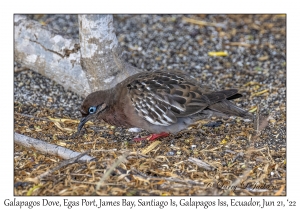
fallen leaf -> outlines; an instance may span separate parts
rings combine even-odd
[[[154,142],[141,152],[143,155],[144,155],[150,152],[151,151],[161,143],[160,141],[156,141]]]
[[[257,106],[256,106],[248,111],[251,113],[254,112],[257,110]]]
[[[269,59],[269,56],[266,55],[266,56],[259,57],[258,60],[260,61],[264,61]]]
[[[263,94],[269,91],[269,89],[265,89],[265,90],[255,93],[253,93],[250,97],[258,96]]]
[[[77,131],[69,128],[65,128],[61,127],[60,123],[55,121],[53,122],[55,126],[59,128],[60,130],[68,132],[75,132]]]
[[[227,139],[225,137],[220,143],[220,144],[224,144],[222,145],[227,144]]]
[[[228,53],[224,51],[220,51],[218,52],[208,52],[208,55],[211,56],[228,56]]]
[[[37,184],[39,185],[34,185],[33,187],[28,190],[27,195],[27,196],[31,196],[34,191],[42,187],[44,185],[41,184]]]

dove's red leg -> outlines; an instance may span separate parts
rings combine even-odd
[[[162,133],[156,134],[151,134],[151,135],[147,137],[137,138],[132,139],[137,142],[138,141],[144,140],[153,141],[159,138],[163,138],[169,136],[169,133],[163,132]]]

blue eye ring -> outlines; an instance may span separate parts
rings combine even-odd
[[[95,113],[97,109],[96,106],[91,106],[88,111],[89,111],[90,114],[94,114]]]

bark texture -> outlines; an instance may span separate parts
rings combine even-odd
[[[15,15],[14,20],[14,45],[15,43],[14,53],[15,61],[51,79],[68,89],[82,96],[85,96],[91,92],[85,73],[82,69],[80,61],[80,44],[78,38],[77,40],[66,36],[59,35],[49,28],[42,25],[35,21],[27,19],[26,16],[19,15]]]
[[[117,39],[113,25],[113,19],[112,15],[78,15],[79,25],[79,33],[81,48],[81,64],[87,76],[88,82],[92,91],[103,90],[111,88],[128,77],[139,72],[139,70],[122,60],[122,50],[119,48]]]
[[[53,80],[68,89],[84,97],[90,93],[99,90],[109,89],[130,76],[141,71],[122,60],[122,51],[119,46],[113,26],[113,19],[112,15],[79,15],[79,22],[80,40],[69,37],[65,35],[60,35],[48,27],[29,19],[23,15],[14,15],[14,41],[15,47],[14,53],[15,61]]]
[[[68,159],[73,158],[79,155],[80,153],[71,150],[57,145],[55,145],[36,139],[17,133],[14,133],[14,142],[27,148],[33,148],[44,154],[55,155],[56,155],[64,159]],[[93,160],[94,158],[88,155],[85,155],[78,160],[84,162]]]

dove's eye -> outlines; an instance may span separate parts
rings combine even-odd
[[[96,112],[96,108],[97,107],[93,106],[89,108],[89,113],[92,114]]]

